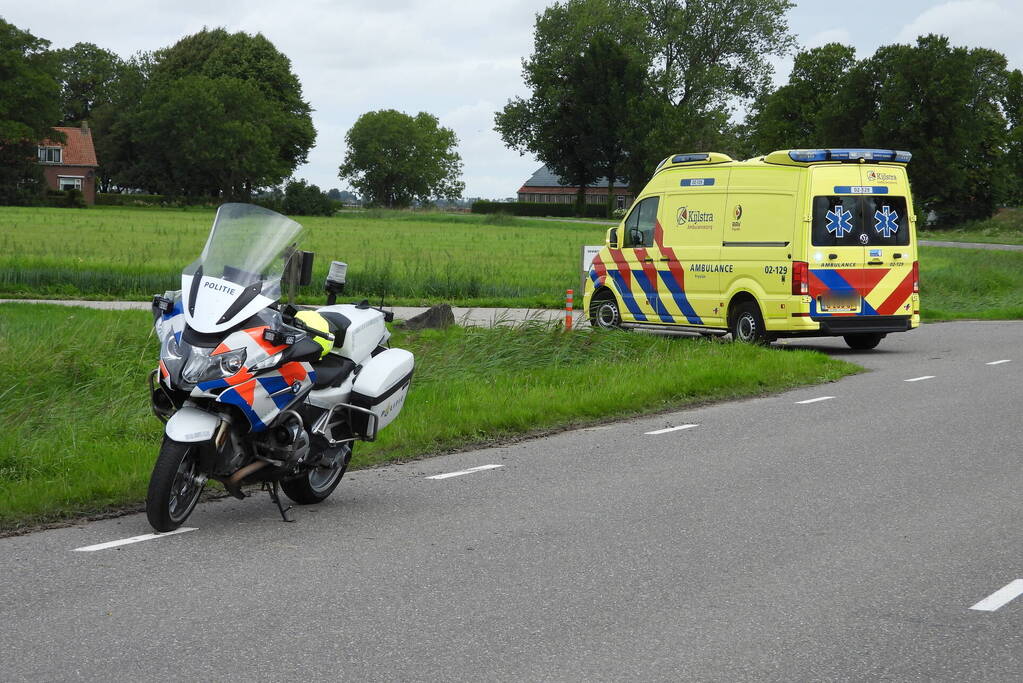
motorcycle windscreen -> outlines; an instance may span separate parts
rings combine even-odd
[[[211,333],[223,331],[244,320],[276,301],[281,294],[281,279],[288,261],[296,249],[302,226],[284,216],[258,206],[233,203],[219,207],[209,238],[200,257],[182,272],[182,291],[187,324],[198,332]]]

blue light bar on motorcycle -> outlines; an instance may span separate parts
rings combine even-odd
[[[672,163],[684,163],[701,161],[699,162],[707,161],[710,155],[707,153],[694,153],[692,154],[683,154],[675,155],[672,159]]]
[[[878,149],[837,148],[839,149],[817,149],[793,150],[789,152],[789,157],[794,161],[805,163],[828,161],[877,161],[907,163],[912,159],[912,153],[905,151]]]

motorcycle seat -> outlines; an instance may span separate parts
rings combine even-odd
[[[313,368],[316,373],[316,379],[314,383],[314,389],[340,386],[348,375],[354,370],[356,364],[348,359],[332,353],[326,355],[320,360],[312,364]]]

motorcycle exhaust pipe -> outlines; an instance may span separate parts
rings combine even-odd
[[[268,465],[269,463],[260,459],[240,468],[230,476],[227,480],[223,482],[227,491],[234,497],[240,499],[244,499],[245,497],[240,488],[241,482],[248,476]]]

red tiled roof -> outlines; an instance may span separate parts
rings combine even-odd
[[[43,146],[59,146],[63,149],[61,165],[73,165],[98,166],[93,141],[90,130],[84,130],[79,127],[55,127],[54,130],[64,133],[66,137],[66,142],[62,143],[46,140],[39,144]]]

